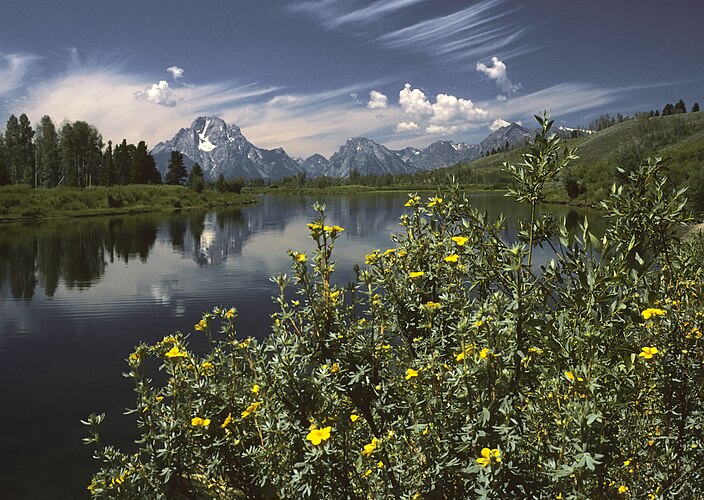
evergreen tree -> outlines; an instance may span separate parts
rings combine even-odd
[[[35,133],[26,114],[23,113],[19,119],[19,137],[18,158],[19,162],[22,166],[22,176],[19,181],[35,187],[38,183],[38,172],[36,168],[36,160],[35,145],[33,141]]]
[[[681,99],[675,104],[674,109],[674,113],[677,114],[686,113],[686,107],[684,101]]]
[[[161,176],[156,167],[156,164],[151,154],[149,154],[145,141],[140,141],[136,147],[130,159],[130,183],[135,184],[156,184],[161,183]]]
[[[166,184],[177,185],[183,185],[188,174],[183,161],[183,154],[178,151],[172,151],[168,165],[166,175],[164,180]]]
[[[662,116],[666,116],[674,114],[675,110],[674,106],[671,104],[669,103],[665,105],[662,112]]]
[[[195,163],[192,168],[190,173],[188,177],[187,186],[192,189],[199,193],[203,191],[205,186],[204,174],[202,169],[198,163]]]
[[[37,166],[39,173],[40,183],[46,187],[54,187],[59,183],[61,164],[60,160],[58,136],[56,129],[50,117],[46,115],[41,118],[36,134]]]
[[[106,150],[103,156],[103,171],[102,184],[107,186],[111,186],[116,184],[117,178],[117,174],[114,161],[113,154],[112,142],[108,140],[108,145]]]
[[[691,112],[698,112],[700,111],[700,107],[698,102],[695,102],[693,106],[692,107]]]
[[[116,174],[115,184],[126,185],[129,181],[130,150],[125,139],[123,139],[122,143],[115,146],[114,155],[113,154],[115,172]]]
[[[20,162],[20,156],[19,152],[20,146],[20,128],[19,121],[13,113],[8,119],[5,132],[5,159],[7,167],[7,171],[10,179],[10,183],[20,183],[23,177],[23,166]]]
[[[11,182],[9,170],[7,165],[6,152],[5,141],[5,137],[3,133],[0,133],[0,186],[9,184]]]

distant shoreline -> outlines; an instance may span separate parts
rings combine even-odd
[[[0,186],[0,224],[19,222],[27,222],[69,218],[79,218],[101,216],[126,215],[200,208],[242,207],[258,202],[256,197],[247,194],[221,193],[217,191],[207,190],[200,193],[182,186],[160,185],[129,185],[123,186],[78,188],[68,187],[33,189],[26,185]]]

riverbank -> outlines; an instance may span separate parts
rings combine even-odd
[[[413,193],[416,192],[447,192],[449,188],[445,185],[417,184],[404,184],[400,185],[377,186],[355,185],[349,185],[333,186],[321,188],[314,187],[282,186],[250,187],[245,189],[245,192],[258,195],[267,194],[294,195],[341,195],[361,193],[374,193],[397,192]],[[491,192],[504,192],[505,190],[492,189],[485,186],[471,184],[460,186],[460,190],[468,193]]]
[[[135,185],[104,187],[76,188],[64,187],[48,189],[40,188],[33,189],[26,185],[0,186],[0,223],[56,218],[79,217],[132,214],[195,208],[238,207],[258,202],[254,196],[247,194],[222,193],[215,191],[207,190],[200,193],[182,186],[162,185]]]

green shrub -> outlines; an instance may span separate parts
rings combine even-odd
[[[683,218],[683,192],[667,192],[658,161],[633,170],[625,187],[614,188],[605,207],[613,221],[602,240],[591,235],[586,221],[575,235],[533,215],[514,245],[503,242],[504,221],[491,222],[456,191],[426,200],[411,194],[394,248],[370,252],[355,284],[335,285],[333,251],[343,227],[326,224],[324,206],[308,227],[318,249],[312,256],[290,250],[293,275],[274,278],[280,288],[270,336],[261,342],[237,336],[234,309],[215,308],[194,325],[195,334],[206,336],[212,348],[202,357],[188,351],[187,336],[179,332],[154,345],[139,345],[128,361],[137,396],[136,412],[142,435],[137,454],[127,455],[109,446],[99,448],[96,457],[104,463],[88,488],[95,497],[147,498],[698,498],[704,493],[703,386],[702,240],[684,244],[675,237]],[[552,122],[543,117],[541,138],[510,174],[518,181],[513,194],[535,206],[542,195],[539,188],[574,157],[572,151],[558,152],[559,140],[550,134]],[[533,246],[560,241],[553,259],[538,269],[532,261]],[[103,417],[92,415],[87,422],[93,429],[89,442],[99,443],[98,427]],[[156,363],[167,376],[164,385],[151,381]]]

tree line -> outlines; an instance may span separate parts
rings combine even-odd
[[[636,112],[633,117],[619,113],[613,116],[608,113],[604,113],[589,123],[588,129],[595,131],[599,131],[605,129],[618,123],[636,118],[664,116],[687,113],[686,104],[682,98],[674,104],[668,103],[664,106],[663,111],[657,110],[653,110],[641,112]],[[700,106],[697,101],[691,107],[690,112],[700,112]]]
[[[23,113],[17,118],[13,113],[7,121],[5,131],[0,133],[0,186],[11,184],[27,184],[33,187],[51,188],[60,186],[87,187],[99,185],[105,186],[135,184],[186,184],[200,192],[207,186],[201,167],[195,164],[189,175],[180,152],[172,152],[164,179],[158,169],[154,158],[150,153],[145,141],[139,141],[137,145],[128,143],[125,139],[115,145],[110,141],[105,145],[101,134],[96,127],[84,121],[65,121],[57,128],[50,116],[44,115],[34,130],[27,115]],[[233,191],[236,186],[222,178],[212,186],[223,191]]]

